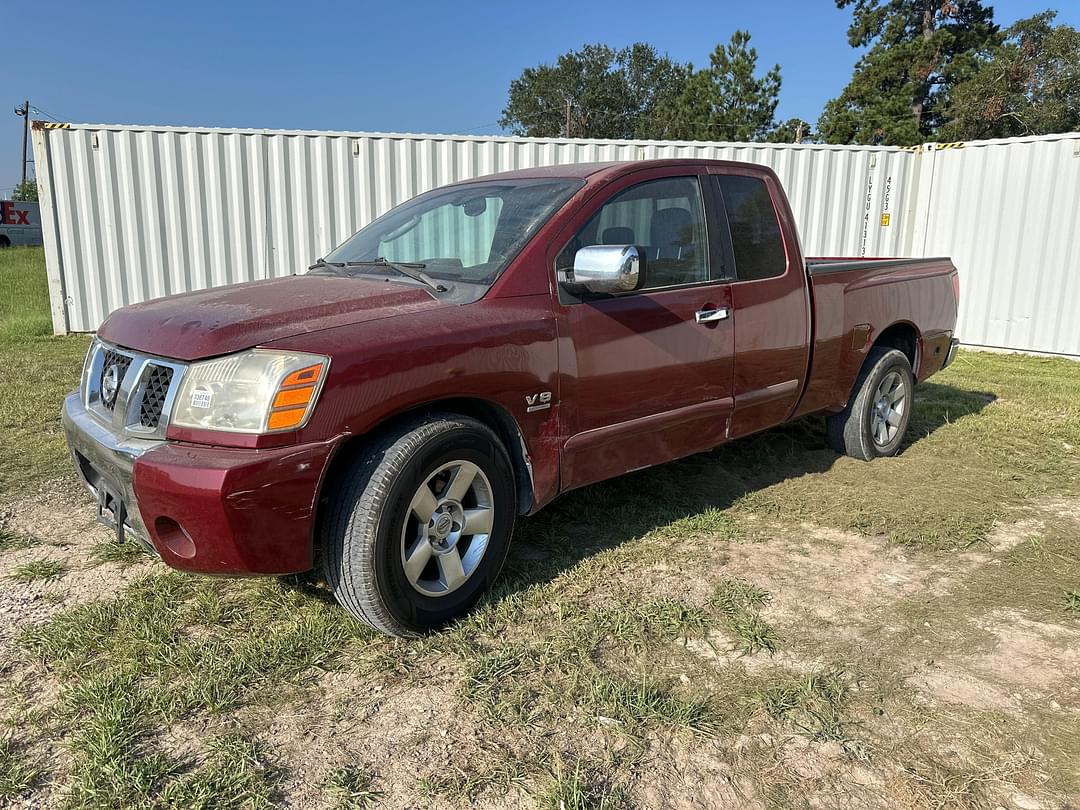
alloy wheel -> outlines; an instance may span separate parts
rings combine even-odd
[[[410,502],[402,529],[401,544],[401,560],[406,578],[415,589],[426,596],[439,597],[451,593],[463,585],[477,569],[486,552],[495,516],[492,488],[486,475],[476,464],[462,459],[444,464],[430,474],[417,489]]]

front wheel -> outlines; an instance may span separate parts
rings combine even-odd
[[[910,420],[915,380],[909,360],[901,351],[884,347],[876,347],[870,351],[857,380],[845,411],[827,417],[826,421],[829,443],[836,451],[864,460],[894,455],[899,449]]]
[[[510,460],[499,438],[481,422],[463,416],[438,414],[422,417],[387,434],[367,447],[334,486],[322,530],[324,575],[336,598],[350,613],[376,629],[396,636],[415,636],[445,624],[470,610],[496,578],[506,557],[517,511],[516,494]]]

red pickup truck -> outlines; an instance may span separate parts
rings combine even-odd
[[[897,453],[911,414],[913,386],[952,361],[959,290],[956,270],[948,259],[804,259],[788,202],[774,172],[759,166],[731,162],[663,160],[549,167],[494,175],[435,189],[388,211],[301,275],[178,295],[121,309],[104,321],[87,355],[80,388],[65,400],[63,420],[76,467],[97,501],[98,516],[123,538],[134,535],[175,568],[210,574],[287,574],[321,565],[330,588],[349,612],[386,633],[414,636],[470,610],[500,571],[517,517],[535,512],[561,493],[636,469],[677,459],[808,414],[826,414],[829,440],[837,450],[865,460]]]

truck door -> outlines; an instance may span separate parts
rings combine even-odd
[[[561,391],[563,424],[562,489],[567,489],[703,450],[723,442],[732,408],[733,335],[731,294],[722,254],[713,244],[719,226],[705,200],[712,201],[708,176],[688,166],[686,176],[670,176],[671,169],[650,170],[623,177],[591,204],[595,211],[556,256],[555,269],[572,266],[576,250],[593,244],[636,245],[645,257],[643,287],[629,294],[573,297],[560,288],[559,302]]]
[[[771,172],[744,167],[709,167],[720,196],[730,238],[735,277],[731,285],[732,314],[734,325],[734,408],[730,436],[737,437],[782,423],[789,418],[800,397],[808,371],[811,330],[807,284],[796,233],[782,189]]]

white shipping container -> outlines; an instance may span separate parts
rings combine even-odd
[[[513,138],[509,137],[34,124],[33,140],[39,181],[55,331],[90,331],[119,306],[183,291],[298,272],[393,205],[444,183],[512,169],[566,163],[677,157],[740,160],[767,165],[777,171],[789,195],[807,256],[952,256],[960,270],[964,303],[958,332],[963,342],[1021,350],[1080,355],[1080,332],[1067,321],[1080,310],[1076,239],[1080,134],[907,148],[891,147]]]

